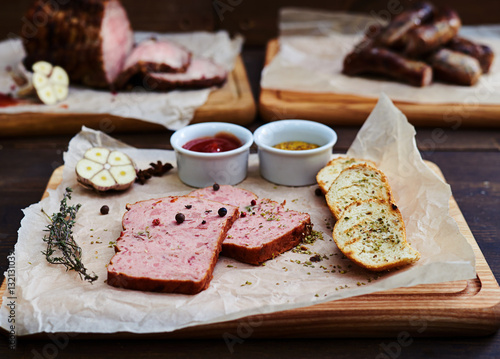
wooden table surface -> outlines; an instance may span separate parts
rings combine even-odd
[[[81,340],[77,337],[54,337],[48,340],[19,340],[16,350],[9,350],[6,338],[0,338],[0,358],[77,358],[98,357],[144,358],[156,357],[211,358],[241,357],[266,358],[416,358],[500,358],[500,332],[487,337],[471,338],[413,338],[400,346],[397,337],[366,339],[308,339],[252,340],[251,336],[229,344],[222,338],[215,340],[99,340],[95,341]],[[498,281],[500,277],[500,163],[500,130],[471,129],[417,128],[417,142],[424,158],[434,162],[440,167],[452,188],[454,196],[491,268]],[[62,157],[72,135],[53,136],[0,139],[0,273],[4,272],[8,265],[6,257],[13,250],[22,214],[22,209],[39,200],[52,171],[63,163]],[[139,148],[170,148],[168,139],[172,132],[166,131],[142,134],[130,134],[110,133],[115,137]],[[243,55],[255,98],[258,98],[258,88],[260,73],[264,59],[264,47],[245,47]],[[345,152],[352,142],[359,127],[334,127],[339,136],[339,141],[333,152]],[[257,118],[249,127],[252,131],[263,122]]]

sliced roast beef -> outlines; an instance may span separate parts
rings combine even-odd
[[[240,207],[241,215],[228,232],[222,246],[222,254],[245,263],[257,265],[275,257],[282,253],[291,249],[300,243],[311,231],[312,227],[309,214],[285,209],[284,205],[268,199],[256,199],[252,192],[230,186],[222,186],[216,191],[211,187],[193,191],[188,195],[219,201],[223,203]]]
[[[112,286],[136,290],[190,294],[195,294],[207,288],[212,278],[212,274],[224,239],[228,230],[240,214],[237,207],[196,197],[179,197],[174,196],[143,201],[127,206],[128,211],[124,215],[122,222],[124,230],[116,243],[116,253],[107,268],[108,275],[107,283]],[[226,212],[219,211],[221,207],[226,208]]]
[[[138,44],[127,58],[124,65],[123,70],[118,77],[116,81],[117,88],[123,87],[129,80],[133,76],[137,74],[145,74],[149,72],[166,72],[170,73],[185,72],[191,61],[191,53],[182,47],[172,42],[164,40],[159,41],[152,39]]]
[[[221,66],[207,59],[196,58],[192,60],[185,73],[172,73],[150,72],[143,78],[143,85],[154,91],[166,91],[178,88],[201,88],[215,86],[220,86],[227,80],[227,71]]]
[[[21,33],[24,42],[26,53],[24,64],[29,70],[35,61],[44,60],[63,67],[67,72],[72,82],[98,88],[107,88],[112,86],[122,69],[126,58],[133,47],[133,35],[127,15],[119,0],[76,0],[59,2],[36,0],[26,15],[26,23]],[[34,24],[34,28],[27,28],[26,24]]]

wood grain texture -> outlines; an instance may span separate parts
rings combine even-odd
[[[476,256],[476,279],[433,284],[402,288],[324,303],[308,307],[243,318],[232,321],[192,327],[169,333],[138,335],[127,333],[106,334],[105,337],[116,338],[140,337],[157,338],[218,338],[229,332],[235,335],[244,327],[250,327],[254,338],[307,338],[330,337],[377,337],[396,336],[403,331],[407,331],[413,336],[479,336],[494,333],[500,326],[500,288],[473,236],[455,200],[450,198],[450,214],[457,222],[460,230],[471,245]],[[62,165],[54,171],[47,185],[47,189],[55,189],[62,181]],[[444,177],[439,169],[434,163],[426,162],[439,176]],[[100,334],[82,333],[79,338],[98,338]],[[0,292],[5,291],[6,283],[4,279]],[[49,196],[46,190],[42,198]],[[44,337],[37,334],[28,337]]]
[[[291,118],[301,118],[312,120],[330,125],[361,125],[366,119],[375,106],[377,99],[344,94],[326,93],[309,93],[277,90],[261,89],[259,104],[260,113],[263,118],[269,121]],[[395,105],[405,114],[410,122],[417,126],[437,126],[453,128],[464,127],[500,127],[500,105],[450,104],[429,104],[394,101]],[[265,64],[269,63],[279,50],[278,39],[273,39],[268,43]]]
[[[131,118],[125,118],[104,114],[77,114],[69,112],[67,114],[33,113],[9,114],[0,114],[0,137],[25,136],[37,136],[53,134],[73,134],[78,132],[83,125],[105,132],[136,132],[167,131],[163,126],[156,124]],[[214,121],[230,122],[242,125],[248,124],[254,120],[256,108],[249,82],[242,59],[238,57],[236,61],[234,70],[229,74],[228,79],[222,87],[211,92],[206,103],[198,108],[191,123]]]

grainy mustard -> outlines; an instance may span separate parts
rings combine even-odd
[[[315,144],[309,143],[302,141],[286,141],[288,142],[284,142],[274,145],[273,147],[278,149],[294,151],[307,150],[318,148],[319,146]]]

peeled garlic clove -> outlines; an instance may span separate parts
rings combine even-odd
[[[43,74],[39,73],[34,73],[32,79],[32,83],[33,87],[37,90],[47,87],[49,85],[49,81],[48,77]]]
[[[103,164],[107,163],[110,152],[110,150],[102,147],[93,147],[95,148],[91,148],[85,152],[84,157],[92,161]]]
[[[131,161],[128,156],[123,153],[119,151],[115,151],[111,152],[108,158],[108,163],[113,166],[117,166],[129,164],[131,163]]]
[[[136,171],[134,167],[130,163],[129,165],[115,166],[111,166],[109,171],[119,186],[120,187],[114,188],[118,190],[129,188],[130,184],[134,182],[136,177]]]
[[[47,77],[50,75],[53,69],[53,67],[49,62],[43,61],[38,61],[32,65],[32,69],[34,73],[39,73]]]
[[[90,179],[93,177],[105,167],[101,164],[84,158],[79,161],[76,166],[76,172],[79,177],[80,181],[87,184],[90,184]]]
[[[67,98],[68,94],[68,86],[56,84],[57,85],[53,85],[53,87],[56,97],[58,101],[61,101]]]
[[[49,105],[53,105],[57,103],[57,97],[53,87],[49,85],[42,88],[37,89],[37,94],[39,98],[44,104]]]
[[[69,78],[65,70],[59,66],[55,66],[52,70],[52,72],[49,77],[50,81],[54,84],[63,85],[67,87],[69,84]]]
[[[114,178],[108,170],[104,169],[98,173],[90,179],[91,184],[99,191],[105,191],[110,189],[116,185],[116,182]]]

